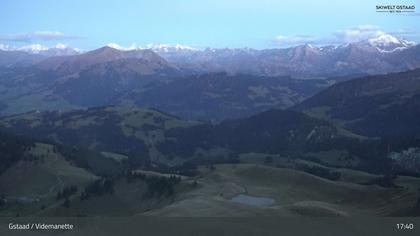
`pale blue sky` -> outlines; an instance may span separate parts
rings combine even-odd
[[[131,44],[144,45],[151,43],[183,44],[198,47],[247,47],[258,48],[281,47],[306,41],[317,43],[341,40],[346,31],[350,29],[357,30],[368,24],[370,30],[397,33],[412,40],[419,41],[420,23],[419,10],[412,16],[404,14],[376,13],[375,4],[411,4],[420,9],[420,0],[405,0],[401,1],[391,0],[350,0],[346,1],[318,0],[292,0],[288,1],[258,0],[163,0],[136,1],[122,0],[117,1],[93,0],[0,0],[0,43],[17,46],[33,43],[39,43],[49,46],[61,43],[84,49],[92,49],[112,42],[126,46]]]

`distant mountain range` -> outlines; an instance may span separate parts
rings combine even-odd
[[[183,52],[178,54],[162,52],[159,54],[171,63],[181,68],[195,69],[200,72],[214,72],[223,71],[232,74],[244,73],[249,74],[271,76],[281,76],[288,75],[296,77],[322,77],[341,76],[359,74],[378,74],[413,69],[419,66],[420,60],[420,47],[411,42],[388,35],[382,35],[378,37],[366,40],[360,42],[335,46],[325,46],[319,47],[309,44],[283,49],[267,49],[263,50],[245,49],[208,49],[201,51],[194,51],[190,50],[189,53]],[[404,58],[401,62],[398,60]]]
[[[420,47],[413,42],[398,38],[388,34],[383,34],[377,37],[364,40],[359,42],[334,46],[323,46],[319,47],[309,44],[281,49],[268,49],[258,50],[246,48],[234,49],[227,48],[223,49],[215,49],[209,48],[202,50],[180,45],[149,45],[143,48],[137,47],[124,48],[115,44],[109,44],[108,51],[112,48],[119,51],[119,55],[110,55],[104,54],[96,58],[91,58],[87,65],[122,59],[129,59],[139,58],[139,54],[143,54],[147,51],[152,51],[162,58],[157,60],[165,60],[173,67],[177,68],[185,73],[204,73],[225,72],[229,74],[249,74],[263,76],[287,76],[311,78],[318,77],[345,76],[359,74],[379,74],[409,70],[420,66]],[[49,57],[64,56],[70,56],[70,58],[55,59],[47,59],[50,64],[52,60],[56,66],[62,62],[71,60],[84,66],[85,58],[101,49],[95,50],[85,53],[78,49],[73,49],[64,45],[48,48],[37,44],[19,48],[11,48],[3,45],[0,49],[0,65],[4,66],[35,65]],[[30,63],[22,57],[17,57],[14,53],[20,54],[27,52],[29,57],[36,55],[34,60]],[[40,63],[45,65],[45,61]]]
[[[319,92],[330,85],[352,78],[410,70],[420,67],[420,45],[388,35],[382,35],[378,37],[347,45],[317,47],[309,44],[283,49],[208,49],[202,50],[180,45],[150,45],[146,48],[125,48],[113,44],[91,51],[83,52],[61,45],[51,48],[44,48],[38,45],[16,49],[3,47],[0,51],[0,114],[7,115],[37,110],[62,110],[110,105],[139,106],[154,107],[186,119],[216,121],[250,116],[272,108],[283,109],[290,107]]]

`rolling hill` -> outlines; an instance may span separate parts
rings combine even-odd
[[[17,134],[25,135],[42,140],[48,140],[52,142],[68,145],[79,146],[98,151],[113,152],[129,156],[143,164],[149,163],[151,158],[159,159],[160,153],[156,148],[158,144],[165,141],[165,135],[167,131],[177,127],[187,127],[196,123],[179,120],[175,117],[168,115],[152,109],[144,109],[124,107],[111,107],[92,108],[85,110],[78,110],[66,112],[33,112],[14,116],[4,117],[2,125],[4,129]]]
[[[225,73],[218,73],[214,74],[209,74],[177,78],[171,81],[156,81],[148,84],[140,89],[135,89],[116,99],[115,104],[134,104],[141,107],[146,106],[153,107],[185,119],[219,122],[223,120],[247,117],[273,108],[280,109],[287,108],[305,99],[320,91],[334,82],[334,80],[300,80],[288,77],[264,77],[248,75],[237,75],[233,76]]]
[[[280,154],[292,158],[298,158],[309,153],[316,153],[325,151],[340,150],[332,154],[331,160],[340,163],[347,163],[347,161],[337,161],[343,157],[340,153],[345,152],[348,159],[361,160],[359,167],[370,170],[383,171],[389,163],[383,160],[381,165],[373,165],[374,161],[384,159],[382,144],[374,140],[362,140],[357,136],[320,119],[310,117],[302,113],[291,111],[271,110],[246,118],[230,120],[215,124],[182,120],[153,109],[142,109],[130,107],[111,106],[64,112],[32,112],[24,114],[4,117],[0,120],[1,129],[7,132],[65,145],[78,146],[99,152],[109,152],[128,157],[127,164],[132,167],[180,167],[189,169],[191,166],[208,163],[238,162],[238,154],[252,152],[272,154]],[[310,157],[320,161],[324,158]]]
[[[15,216],[21,214],[25,215],[34,213],[44,209],[48,206],[57,206],[56,197],[59,192],[71,187],[80,191],[89,184],[103,176],[116,176],[121,174],[123,169],[123,163],[100,153],[77,147],[70,147],[63,145],[53,144],[46,142],[41,142],[22,136],[16,136],[0,133],[0,216]]]
[[[383,75],[370,76],[339,83],[330,87],[297,105],[292,109],[303,111],[316,117],[325,119],[339,123],[356,133],[368,136],[384,136],[416,134],[420,133],[420,124],[418,121],[420,117],[420,69],[410,71]]]

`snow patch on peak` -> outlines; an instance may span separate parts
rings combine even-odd
[[[55,44],[57,45],[53,48],[59,49],[63,49],[70,48],[65,44],[57,43],[59,44]]]
[[[134,50],[140,50],[149,49],[153,51],[160,52],[169,52],[184,51],[186,50],[191,51],[195,51],[199,49],[197,49],[189,46],[178,44],[156,44],[152,43],[145,46],[138,46],[138,45],[134,43],[127,47],[122,46],[116,43],[110,43],[106,45],[106,46],[119,50],[125,51]]]
[[[197,49],[189,46],[178,44],[149,44],[145,46],[147,47],[145,48],[150,49],[156,51],[161,51],[165,52],[174,51],[179,51],[183,50],[194,51],[199,50]]]
[[[312,48],[317,48],[317,47],[309,43],[308,43],[304,45],[308,48],[314,49]]]
[[[73,51],[77,53],[81,53],[85,51],[84,50],[77,48],[73,48],[65,44],[57,43],[59,44],[57,44],[53,47],[52,47],[47,50],[54,50],[52,49],[56,50],[69,51]]]
[[[15,48],[9,45],[4,44],[0,44],[0,50],[6,51],[10,51],[15,50]]]
[[[115,49],[119,50],[123,50],[125,49],[121,46],[115,43],[109,43],[105,46]]]
[[[116,43],[110,43],[106,45],[106,46],[119,50],[123,51],[138,50],[145,49],[141,47],[136,45],[135,43],[132,43],[130,46],[126,47],[120,45]]]
[[[30,45],[26,45],[18,48],[17,50],[26,52],[35,54],[39,54],[40,52],[48,50],[49,48],[40,44],[32,44]]]

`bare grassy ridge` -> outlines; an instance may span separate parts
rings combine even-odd
[[[267,163],[229,164],[219,164],[211,168],[203,166],[199,168],[200,175],[193,177],[182,177],[180,183],[176,185],[174,195],[149,198],[144,197],[148,190],[148,183],[141,179],[127,180],[123,177],[116,177],[113,193],[95,196],[85,200],[80,199],[80,193],[86,185],[98,178],[85,170],[74,166],[52,150],[50,145],[38,144],[31,152],[39,156],[43,156],[44,161],[34,162],[19,162],[0,176],[0,186],[5,190],[9,199],[20,199],[21,203],[12,205],[1,211],[1,215],[14,215],[18,212],[23,215],[64,216],[105,215],[109,216],[118,215],[191,216],[353,216],[363,215],[384,216],[401,214],[414,208],[418,195],[417,189],[420,184],[420,178],[399,176],[395,182],[401,188],[385,188],[374,185],[362,185],[357,183],[370,181],[378,176],[364,172],[340,168],[333,168],[341,173],[341,181],[333,181],[289,168],[276,168]],[[56,193],[61,187],[75,185],[79,187],[78,193],[70,197],[70,208],[63,206],[63,202],[55,200]],[[232,201],[238,195],[273,199],[273,204],[266,206],[249,205]],[[153,171],[138,170],[136,173],[151,177],[168,178],[174,176]],[[24,205],[21,201],[27,201]]]
[[[171,216],[248,216],[263,215],[268,216],[272,215],[295,216],[322,216],[391,215],[402,210],[414,208],[418,193],[415,187],[420,185],[420,179],[404,177],[399,177],[399,183],[406,186],[406,188],[384,188],[377,186],[368,186],[342,181],[332,181],[291,169],[269,167],[257,164],[238,164],[228,165],[217,165],[214,171],[210,171],[198,180],[199,188],[185,194],[183,198],[168,206],[146,213],[150,215]],[[241,194],[258,197],[268,197],[276,200],[273,205],[266,207],[258,207],[232,202],[231,197]],[[364,177],[365,173],[346,171],[346,179],[371,177]]]
[[[0,188],[8,201],[7,208],[0,211],[0,215],[6,215],[27,214],[31,214],[40,210],[42,206],[55,206],[55,199],[57,192],[68,186],[74,185],[81,188],[98,177],[83,169],[75,166],[68,162],[61,154],[54,151],[53,145],[40,143],[36,143],[34,147],[29,152],[35,158],[31,160],[22,160],[17,162],[0,175]]]

